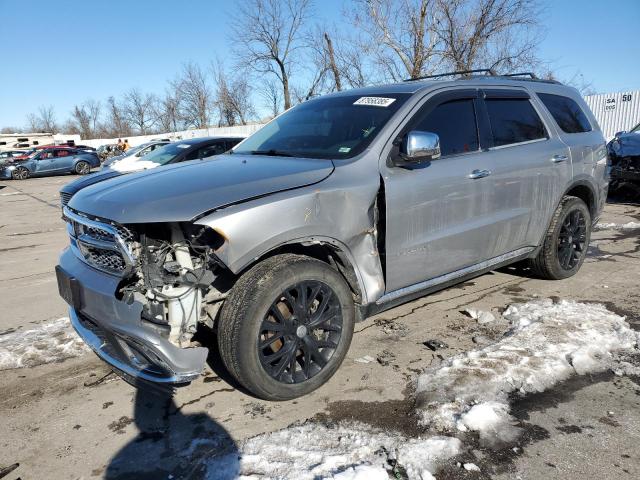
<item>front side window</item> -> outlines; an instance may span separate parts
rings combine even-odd
[[[485,100],[490,121],[494,146],[500,146],[530,141],[547,138],[546,130],[542,121],[530,102],[528,98],[489,98]]]
[[[478,131],[475,112],[474,104],[472,99],[462,99],[444,102],[421,118],[419,117],[410,129],[435,133],[440,137],[441,156],[445,156],[477,151],[479,147]]]
[[[220,155],[226,151],[225,146],[225,142],[222,141],[208,146],[201,149],[200,158],[206,158],[211,156]]]
[[[353,157],[365,150],[393,115],[408,98],[410,94],[389,93],[372,95],[345,95],[322,97],[302,103],[279,116],[248,138],[234,150],[234,153],[261,155],[280,155],[298,157],[333,159],[344,159]]]
[[[592,128],[585,114],[577,103],[571,98],[559,95],[538,93],[538,96],[549,111],[562,131],[566,133],[575,133],[590,132]]]

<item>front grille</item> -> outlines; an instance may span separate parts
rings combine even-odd
[[[64,214],[70,226],[68,231],[76,241],[76,245],[80,255],[87,263],[95,268],[111,274],[122,275],[128,271],[134,262],[131,252],[131,244],[135,239],[135,234],[124,226],[111,223],[107,221],[87,218],[65,207]]]
[[[65,207],[69,202],[73,194],[65,192],[60,192],[60,199],[62,207]]]
[[[83,243],[79,243],[79,247],[88,263],[100,269],[113,273],[122,273],[126,268],[126,263],[123,257],[119,252],[112,250],[93,247]]]

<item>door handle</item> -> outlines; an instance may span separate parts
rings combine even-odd
[[[569,157],[566,155],[554,155],[551,159],[552,162],[555,163],[561,163],[567,161]]]
[[[484,169],[482,170],[474,169],[468,176],[469,179],[476,179],[483,178],[489,176],[492,172],[489,170]]]

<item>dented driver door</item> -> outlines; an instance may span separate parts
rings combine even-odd
[[[386,234],[385,239],[386,293],[423,282],[477,263],[486,259],[494,226],[490,156],[480,150],[486,134],[481,129],[478,120],[479,102],[477,90],[463,89],[436,95],[424,103],[402,129],[398,139],[411,130],[427,131],[439,134],[442,158],[411,167],[395,167],[390,160],[381,168],[386,197]],[[398,146],[393,146],[390,155],[398,154]]]

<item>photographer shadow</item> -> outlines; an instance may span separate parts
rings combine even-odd
[[[139,431],[137,437],[124,446],[111,460],[106,469],[104,478],[110,480],[134,479],[138,480],[165,479],[219,479],[223,480],[237,478],[239,471],[239,458],[237,445],[224,428],[205,413],[184,415],[174,401],[172,389],[150,385],[145,382],[136,382],[133,422]]]

